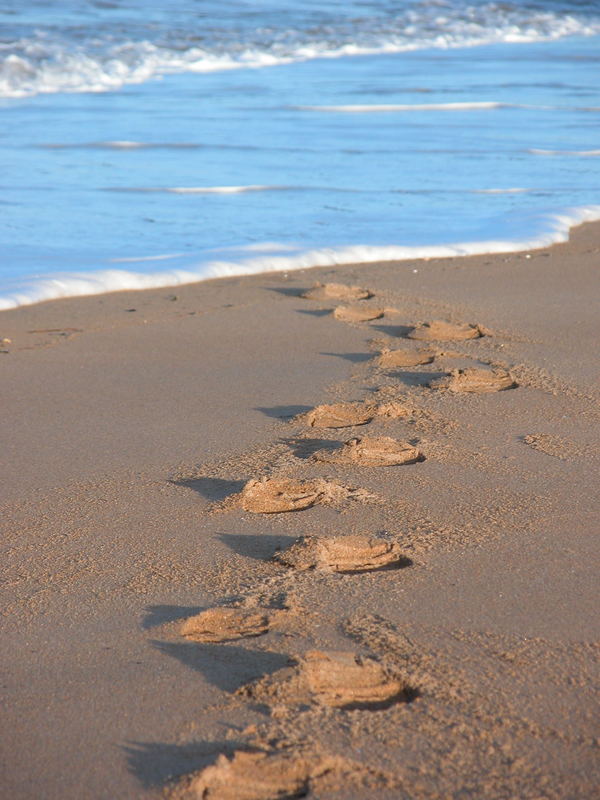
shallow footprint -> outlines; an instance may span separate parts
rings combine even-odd
[[[481,325],[461,324],[455,324],[441,320],[436,320],[429,322],[421,323],[410,330],[407,336],[412,339],[426,341],[456,341],[472,339],[481,337],[485,335],[490,335],[489,331]]]
[[[302,571],[310,569],[317,569],[342,573],[354,573],[371,571],[394,566],[402,566],[407,563],[407,559],[401,552],[397,543],[366,535],[353,534],[345,536],[337,536],[325,538],[314,536],[301,537],[290,547],[274,555],[273,559],[282,565]]]
[[[300,295],[304,298],[312,300],[338,300],[347,302],[372,298],[375,294],[368,289],[354,285],[350,286],[338,283],[316,283],[313,287]]]
[[[384,368],[409,367],[432,363],[435,357],[435,353],[431,351],[422,351],[418,352],[401,349],[394,350],[384,349],[375,359],[378,366]]]
[[[312,455],[315,460],[329,463],[352,464],[367,466],[391,466],[411,464],[424,460],[423,454],[415,447],[405,442],[398,441],[389,437],[357,437],[349,440],[340,448],[336,450],[322,449]]]
[[[181,625],[180,633],[187,638],[201,642],[221,642],[260,635],[268,632],[275,613],[266,609],[251,609],[231,607],[217,607],[202,612],[186,619]]]
[[[342,759],[327,756],[301,755],[290,752],[256,752],[236,751],[231,760],[224,755],[220,755],[216,763],[202,770],[189,784],[188,795],[199,800],[282,800],[304,796],[309,793],[311,780],[322,776],[336,769],[343,764]]]
[[[259,480],[251,479],[246,484],[239,496],[239,502],[244,510],[255,513],[274,513],[305,510],[318,503],[335,503],[344,500],[358,500],[364,502],[369,502],[375,500],[376,496],[362,489],[354,489],[323,479],[318,479],[302,481],[288,478],[265,478]]]
[[[377,416],[392,418],[408,416],[411,412],[409,408],[398,401],[390,401],[383,404],[372,404],[360,402],[348,402],[320,405],[310,411],[296,417],[295,421],[302,422],[311,427],[324,428],[341,428],[367,424]]]
[[[448,375],[433,381],[429,384],[431,388],[440,389],[456,393],[490,393],[518,387],[518,384],[506,370],[494,369],[467,368],[465,369],[454,369]]]
[[[374,659],[363,657],[352,652],[323,651],[309,651],[305,655],[301,668],[309,689],[315,700],[323,705],[337,708],[378,710],[386,708],[397,702],[405,702],[414,697],[414,691],[396,674]]]
[[[352,323],[364,322],[380,318],[384,316],[384,309],[378,308],[360,303],[355,304],[339,306],[333,310],[333,315],[336,319],[347,322]]]

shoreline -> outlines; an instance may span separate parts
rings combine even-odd
[[[600,500],[594,481],[599,449],[600,388],[597,366],[599,221],[573,228],[569,242],[535,251],[329,267],[216,279],[174,287],[67,298],[11,309],[0,315],[5,394],[2,434],[6,464],[1,503],[7,579],[2,596],[7,709],[2,782],[10,796],[160,798],[166,786],[244,748],[311,760],[310,746],[333,758],[327,781],[313,766],[309,783],[318,796],[354,800],[371,797],[429,800],[437,796],[590,797],[598,780],[595,672],[598,668],[597,516]],[[314,652],[355,652],[401,675],[413,693],[380,708],[328,706],[325,701],[296,701],[285,680]],[[333,537],[367,534],[398,546],[406,560],[401,568],[357,573],[285,569],[270,558],[300,536]],[[327,481],[367,493],[291,513],[253,514],[234,499],[248,481],[266,476]],[[181,621],[204,609],[222,605],[281,611],[278,624],[263,635],[215,644],[182,637]],[[317,461],[313,454],[364,435],[393,437],[418,447],[425,460],[392,468]],[[321,403],[393,401],[417,410],[406,416],[343,429],[316,429],[291,419]],[[300,294],[316,282],[357,284],[375,293],[365,306],[384,309],[383,317],[352,325],[332,317],[333,302],[305,300]],[[427,386],[457,368],[507,369],[519,387],[481,395],[436,391]],[[460,341],[424,343],[406,338],[411,327],[434,318],[484,326],[492,334]],[[432,363],[383,371],[373,361],[384,347],[435,350]]]
[[[591,205],[529,215],[525,219],[529,227],[540,228],[540,220],[544,220],[546,228],[525,239],[491,239],[451,244],[406,246],[354,245],[299,251],[297,247],[289,245],[268,246],[263,251],[259,248],[218,248],[226,257],[200,263],[192,272],[186,260],[179,262],[183,255],[111,259],[113,266],[88,272],[58,273],[42,275],[30,289],[31,277],[11,279],[17,287],[0,299],[0,312],[52,300],[109,294],[115,291],[141,291],[155,289],[174,289],[195,283],[213,279],[277,273],[317,268],[344,268],[361,264],[386,263],[479,256],[516,254],[543,249],[568,242],[572,231],[583,224],[599,223],[600,217],[600,205]],[[139,262],[175,261],[167,272],[145,274],[118,269],[117,264]],[[225,260],[229,251],[235,256],[233,261]],[[252,251],[261,254],[251,258]],[[501,190],[508,193],[522,190]],[[495,190],[473,190],[482,192]]]

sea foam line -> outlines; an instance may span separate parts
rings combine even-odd
[[[457,102],[422,104],[392,104],[348,105],[314,105],[292,106],[292,110],[307,111],[353,113],[390,112],[435,111],[474,111],[483,110],[535,108],[539,109],[548,110],[552,107],[514,104],[492,101],[477,101],[473,102]]]
[[[531,148],[527,150],[527,152],[534,155],[549,156],[560,156],[583,157],[596,157],[600,156],[600,149],[584,150],[557,150],[545,149]]]
[[[192,283],[212,278],[229,277],[272,272],[284,272],[311,267],[449,257],[513,252],[543,248],[568,240],[570,228],[585,222],[600,220],[600,204],[535,215],[524,221],[534,233],[513,239],[484,239],[467,242],[436,245],[409,246],[395,245],[386,246],[354,245],[344,247],[289,251],[289,245],[282,246],[286,255],[278,254],[275,243],[269,243],[263,252],[252,257],[204,261],[183,269],[179,268],[148,274],[115,269],[102,269],[88,273],[63,273],[13,281],[13,286],[0,294],[0,311],[47,300],[74,296],[93,295],[122,290],[150,289]]]

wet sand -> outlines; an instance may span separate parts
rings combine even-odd
[[[598,371],[600,224],[575,228],[568,244],[529,253],[328,268],[210,281],[183,287],[54,301],[0,313],[2,388],[2,678],[4,700],[0,783],[7,798],[77,798],[230,797],[425,798],[591,798],[600,780],[598,754],[598,475],[600,384]],[[361,296],[301,295],[312,287],[335,282],[370,290]],[[452,324],[453,333],[430,324],[438,319]]]

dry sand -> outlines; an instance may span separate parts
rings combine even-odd
[[[600,384],[598,379],[600,224],[576,228],[569,243],[533,253],[353,266],[211,281],[185,287],[57,301],[0,313],[2,392],[2,661],[1,794],[12,799],[203,797],[260,800],[304,795],[337,800],[475,798],[575,799],[596,797],[600,780],[598,558]],[[336,452],[350,439],[384,440],[414,448],[424,457],[413,464],[370,466],[360,459],[319,460],[314,453]],[[315,427],[306,411],[343,402],[408,410],[405,414],[370,413],[355,426]],[[352,286],[352,305],[384,310],[384,317],[342,324],[331,311],[346,297],[327,283]],[[483,335],[436,340],[440,320]],[[416,354],[404,367],[378,360],[387,350]],[[511,376],[493,389],[475,369]],[[408,334],[426,330],[428,358],[419,358],[424,342]],[[464,392],[464,375],[478,385]]]

